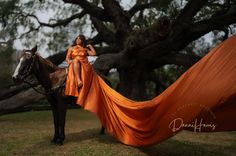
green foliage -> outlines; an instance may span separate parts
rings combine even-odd
[[[39,49],[45,49],[44,54],[52,54],[59,51],[64,50],[72,43],[77,34],[85,32],[87,27],[85,25],[88,21],[88,17],[86,16],[80,20],[76,20],[72,22],[65,27],[63,26],[52,28],[40,26],[37,20],[40,22],[46,23],[53,24],[67,18],[76,13],[82,12],[78,6],[65,4],[61,1],[49,1],[39,0],[35,1],[31,0],[27,1],[21,0],[16,1],[12,0],[10,1],[6,1],[0,2],[0,18],[1,16],[0,25],[0,34],[5,34],[0,36],[0,40],[8,41],[10,40],[14,41],[19,39],[21,43],[25,48],[30,48],[36,44],[39,46]]]
[[[17,9],[17,3],[20,1],[18,0],[10,0],[6,1],[0,1],[0,21],[3,25],[4,28],[8,23],[9,25],[9,20],[8,20],[11,16],[13,10]]]
[[[14,52],[14,48],[13,50],[12,46],[9,45],[5,47],[0,47],[1,48],[0,51],[0,88],[5,88],[9,87],[10,84],[12,84],[12,78],[11,80],[12,72],[12,62],[13,64],[12,57],[12,53]]]

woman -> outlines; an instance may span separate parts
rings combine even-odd
[[[98,74],[97,75],[88,61],[87,55],[95,55],[95,51],[90,46],[90,50],[86,50],[84,37],[80,37],[76,40],[77,45],[69,49],[67,59],[70,64],[69,69],[68,77],[66,85],[66,95],[71,95],[76,97],[76,103],[85,109],[95,113],[99,118],[104,128],[120,141],[126,144],[136,146],[142,146],[157,143],[167,139],[183,129],[202,132],[231,131],[236,130],[236,124],[233,124],[236,117],[236,65],[236,35],[234,35],[215,48],[187,71],[177,80],[159,95],[151,100],[139,102],[131,100],[123,96],[108,86]],[[80,75],[82,86],[79,85],[79,80],[78,75]]]
[[[81,62],[88,63],[87,56],[95,56],[96,54],[96,52],[92,45],[88,44],[87,46],[86,44],[86,40],[84,35],[79,35],[75,40],[75,44],[71,47],[69,48],[67,53],[66,60],[68,62],[69,66],[69,72],[67,78],[66,86],[66,90],[65,91],[66,95],[74,96],[78,96],[78,88],[82,87],[83,86],[83,82],[81,79]]]

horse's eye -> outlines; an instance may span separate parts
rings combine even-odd
[[[31,55],[30,54],[26,54],[25,57],[26,59],[30,59],[31,57]]]

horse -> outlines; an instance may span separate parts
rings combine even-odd
[[[66,81],[67,73],[67,68],[61,68],[55,65],[48,60],[41,57],[37,52],[37,45],[35,47],[29,50],[23,50],[18,64],[12,77],[14,82],[17,84],[24,82],[28,82],[26,80],[29,76],[33,74],[44,89],[46,98],[50,104],[52,109],[53,114],[54,128],[54,136],[51,142],[55,144],[63,145],[63,141],[65,140],[65,121],[67,108],[67,104],[75,103],[75,98],[70,96],[65,96],[64,91],[66,87],[62,84]],[[100,134],[104,134],[104,129],[102,126]]]

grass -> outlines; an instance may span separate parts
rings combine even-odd
[[[180,133],[168,140],[156,145],[139,148],[124,145],[117,141],[111,136],[107,134],[105,135],[99,135],[100,125],[95,115],[81,109],[69,110],[67,115],[66,132],[66,139],[63,146],[59,146],[50,144],[50,141],[53,135],[53,130],[52,115],[50,111],[36,111],[0,116],[0,156],[32,156],[54,156],[52,155],[79,156],[126,156],[179,156],[234,156],[236,152],[236,132],[212,133],[196,133],[184,131]]]

